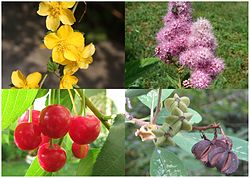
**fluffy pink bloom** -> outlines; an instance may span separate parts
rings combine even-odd
[[[170,1],[168,5],[168,12],[166,16],[164,17],[164,21],[165,25],[167,25],[173,21],[178,20],[176,19],[181,19],[183,21],[190,22],[191,24],[192,20],[192,11],[191,2],[179,1]]]
[[[204,68],[204,72],[205,71],[213,77],[217,76],[217,75],[223,71],[225,66],[224,65],[223,59],[222,61],[220,58],[213,58],[212,60],[211,58],[209,65],[206,66],[206,68]]]
[[[195,71],[191,74],[191,76],[189,80],[190,81],[190,85],[192,88],[203,89],[208,88],[208,87],[210,84],[212,80],[213,79],[209,76],[210,75],[202,71],[198,70],[197,70]]]
[[[202,47],[198,47],[196,48],[191,48],[191,49],[184,52],[180,54],[179,61],[181,65],[184,65],[190,68],[190,69],[194,69],[205,68],[210,64],[210,61],[213,57],[214,59],[214,54],[207,48]]]

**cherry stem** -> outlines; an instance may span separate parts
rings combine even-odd
[[[80,114],[84,114],[82,115],[86,116],[86,107],[85,96],[82,100],[83,112]],[[82,93],[84,97],[85,95],[85,89],[82,89]]]
[[[40,84],[40,87],[39,88],[41,89],[48,75],[47,73],[46,73],[43,78]]]
[[[32,122],[32,111],[34,107],[32,104],[31,107],[29,109],[29,120],[27,121]]]
[[[158,94],[158,101],[156,110],[152,120],[152,124],[155,124],[157,120],[159,114],[161,110],[161,101],[162,89],[159,89]]]
[[[95,115],[109,131],[110,127],[110,125],[107,121],[107,117],[108,119],[112,119],[112,117],[110,116],[106,116],[104,115],[100,112],[99,111],[86,96],[87,95],[83,95],[83,93],[79,90],[81,89],[75,89],[74,91],[80,95],[83,101],[84,99],[85,101],[85,103],[88,107]]]
[[[74,113],[77,115],[78,114],[76,108],[75,103],[73,97],[73,96],[70,89],[67,89],[72,103]]]
[[[63,141],[64,137],[63,137],[59,139],[58,145],[60,145],[60,147]]]

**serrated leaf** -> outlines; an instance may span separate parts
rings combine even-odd
[[[201,138],[200,133],[178,133],[173,139],[178,146],[187,152],[191,154],[191,149],[194,144],[201,140]],[[233,152],[237,155],[240,160],[243,160],[248,161],[248,142],[239,138],[229,136],[233,143]],[[208,133],[206,133],[206,136],[211,139],[214,137],[214,134]],[[217,136],[221,136],[220,134]]]
[[[157,105],[158,95],[158,90],[151,90],[151,91],[146,94],[147,95],[142,95],[137,98],[145,105],[149,108],[151,108],[153,98],[154,100],[153,107],[154,109]],[[175,89],[162,89],[161,101],[165,100],[165,99],[171,95],[174,90]]]
[[[39,164],[38,159],[37,157],[36,157],[31,164],[26,173],[25,176],[50,176],[51,174],[51,173],[44,171]]]
[[[51,59],[49,60],[48,61],[47,66],[47,70],[48,72],[52,72],[52,73],[56,71],[58,68],[59,66],[60,65],[52,61],[52,59]]]
[[[202,120],[202,116],[196,111],[190,108],[188,108],[188,112],[194,114],[189,122],[190,123],[192,124],[201,122]]]
[[[124,148],[125,130],[125,119],[124,115],[120,114],[118,114],[114,121],[114,123],[111,127],[110,131],[105,143],[100,152],[97,158],[93,168],[93,175],[96,176],[120,176],[125,175],[125,152]]]
[[[138,79],[144,75],[150,68],[154,66],[161,61],[160,60],[159,58],[146,58],[144,59],[138,60],[134,60],[128,63],[126,63],[125,68],[125,86],[127,86],[131,84],[137,79]]]
[[[31,105],[33,103],[38,91],[39,90],[33,89],[27,89],[29,90],[21,89],[4,89],[6,90],[2,90],[2,129],[4,129],[8,127],[20,117]]]
[[[184,166],[182,162],[174,153],[169,151],[165,148],[155,148],[150,161],[150,175],[153,176],[187,176],[187,171]]]
[[[93,166],[100,151],[100,149],[94,148],[92,149],[90,149],[87,156],[79,162],[79,165],[77,171],[76,176],[91,176],[92,174],[92,172]]]

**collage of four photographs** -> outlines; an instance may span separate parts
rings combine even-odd
[[[136,2],[46,1],[20,2],[1,2],[2,12],[2,128],[2,176],[248,176],[248,1],[220,2],[169,1],[163,2]]]

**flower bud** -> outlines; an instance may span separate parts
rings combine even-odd
[[[188,107],[190,103],[190,99],[188,97],[184,96],[180,98],[181,103],[182,102]]]
[[[171,114],[177,116],[183,116],[183,111],[177,107],[175,108],[174,109]]]
[[[229,175],[236,171],[238,169],[239,161],[236,155],[236,154],[231,151],[225,151],[225,152],[221,154],[221,155],[218,159],[218,161],[216,165],[217,169],[221,172],[227,175]]]
[[[187,120],[183,120],[182,123],[181,130],[191,131],[192,130],[192,126]]]

